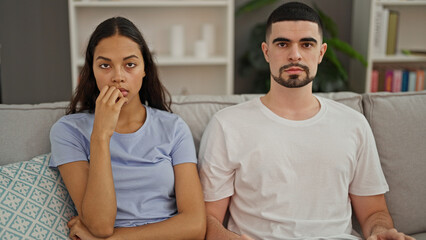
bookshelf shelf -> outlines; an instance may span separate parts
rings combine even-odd
[[[96,26],[102,21],[114,16],[122,16],[131,20],[141,31],[156,60],[160,77],[162,82],[172,95],[210,94],[215,95],[225,95],[233,93],[234,49],[234,0],[68,0],[70,34],[72,78],[72,86],[74,90],[78,83],[78,74],[84,64],[84,53],[88,39]],[[183,33],[183,44],[178,47],[174,44],[179,41],[172,41],[172,29],[177,26]],[[205,50],[207,46],[213,46],[214,50]],[[210,32],[206,35],[206,26],[210,27]],[[173,50],[180,49],[179,53]]]
[[[392,6],[426,6],[426,1],[377,1],[377,4],[387,7]]]
[[[75,7],[197,7],[220,6],[227,6],[227,0],[203,1],[163,1],[159,0],[155,1],[140,1],[136,0],[130,1],[89,1],[75,1]]]
[[[372,62],[375,63],[386,63],[405,62],[426,62],[426,56],[417,56],[397,55],[387,56],[389,55],[384,55],[382,56],[376,56],[372,57]]]
[[[374,69],[383,68],[390,70],[396,69],[409,70],[416,70],[423,71],[426,67],[426,56],[422,55],[404,55],[403,52],[407,51],[426,51],[426,46],[423,41],[426,37],[426,28],[423,26],[426,21],[426,0],[367,0],[363,1],[353,1],[353,13],[352,44],[357,51],[366,56],[368,64],[367,69],[355,61],[351,61],[350,72],[350,84],[355,91],[360,92],[370,92],[372,86],[371,82],[373,77],[372,73]],[[397,16],[395,25],[395,20],[391,23],[389,16],[391,15],[395,16],[395,12]],[[390,38],[390,33],[394,33],[393,38]]]

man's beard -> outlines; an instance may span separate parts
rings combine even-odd
[[[290,88],[298,88],[306,86],[308,84],[314,80],[314,77],[310,78],[309,75],[309,69],[307,66],[297,63],[290,63],[290,64],[282,66],[279,70],[279,76],[275,76],[271,73],[272,78],[279,84],[285,87]],[[282,73],[287,69],[291,67],[299,67],[303,69],[304,70],[306,74],[306,78],[304,79],[299,80],[299,75],[295,74],[289,75],[289,76],[288,80],[286,80],[282,77]]]

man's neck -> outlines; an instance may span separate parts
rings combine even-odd
[[[273,112],[279,116],[291,120],[304,120],[308,119],[312,117],[318,113],[320,109],[320,104],[316,98],[312,93],[312,83],[300,88],[287,88],[277,84],[273,81],[271,81],[271,89],[266,95],[261,98],[262,103]]]

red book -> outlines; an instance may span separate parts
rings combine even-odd
[[[372,73],[371,86],[370,91],[372,92],[376,92],[378,91],[379,77],[379,71],[377,70],[373,70]]]
[[[417,70],[416,73],[417,73],[416,86],[416,91],[420,91],[424,90],[424,87],[425,75],[423,70]]]
[[[385,82],[384,91],[386,91],[391,92],[392,90],[393,74],[393,70],[386,70],[385,77]]]

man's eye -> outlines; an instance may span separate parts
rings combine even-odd
[[[306,48],[309,48],[313,46],[313,44],[311,43],[303,43],[302,46]]]
[[[109,64],[103,64],[99,65],[100,68],[105,69],[109,68]]]
[[[283,43],[278,43],[278,46],[281,47],[286,47],[287,45],[287,43],[281,42]]]

